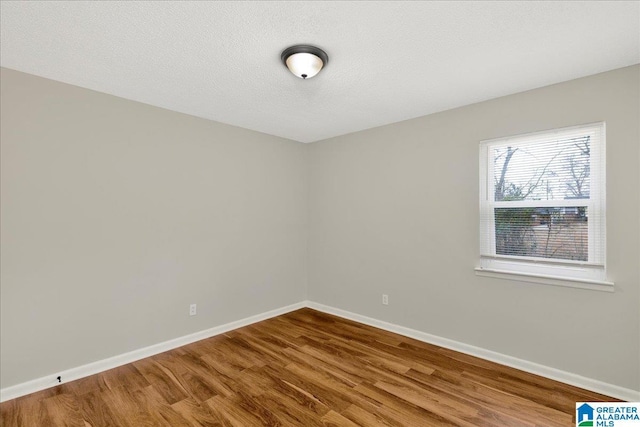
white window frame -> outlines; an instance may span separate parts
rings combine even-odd
[[[605,264],[606,258],[606,168],[605,164],[606,146],[606,128],[604,122],[582,125],[480,141],[480,261],[475,270],[477,275],[509,279],[537,283],[607,291],[613,291],[613,283],[607,280]],[[502,146],[514,146],[547,136],[559,138],[582,131],[599,133],[590,147],[590,198],[579,201],[580,206],[586,206],[589,215],[588,228],[588,261],[577,261],[503,255],[496,254],[494,209],[502,207],[576,207],[576,200],[555,200],[495,201],[494,170],[491,148]]]

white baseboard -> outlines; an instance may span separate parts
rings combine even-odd
[[[239,328],[293,311],[305,307],[307,303],[303,301],[239,320],[160,343],[70,369],[9,387],[0,390],[0,403],[9,400],[59,385],[56,378],[60,376],[65,383],[89,376],[148,357]]]
[[[307,307],[323,312],[412,338],[428,343],[467,354],[561,382],[626,401],[640,401],[640,391],[625,388],[557,369],[467,344],[397,325],[314,302],[308,301]]]
[[[640,392],[531,362],[430,334],[310,301],[304,301],[198,332],[150,346],[46,376],[0,390],[0,402],[2,402],[59,385],[55,377],[61,376],[64,383],[92,375],[204,339],[302,308],[306,307],[412,338],[528,372],[626,401],[640,401]]]

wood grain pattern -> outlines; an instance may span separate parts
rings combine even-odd
[[[213,427],[282,426],[326,427],[331,426],[500,426],[547,427],[572,425],[576,401],[610,401],[614,399],[453,351],[308,309],[303,309],[221,335],[31,395],[0,404],[1,426],[117,426],[209,426]]]

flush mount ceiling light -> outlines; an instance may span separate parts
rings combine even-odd
[[[293,74],[300,78],[305,79],[315,76],[322,68],[328,64],[328,55],[322,50],[314,46],[308,45],[295,45],[284,50],[281,55],[281,60]]]

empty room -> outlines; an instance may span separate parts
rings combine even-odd
[[[0,222],[0,426],[496,426],[640,426],[640,1],[4,1],[0,1]]]

